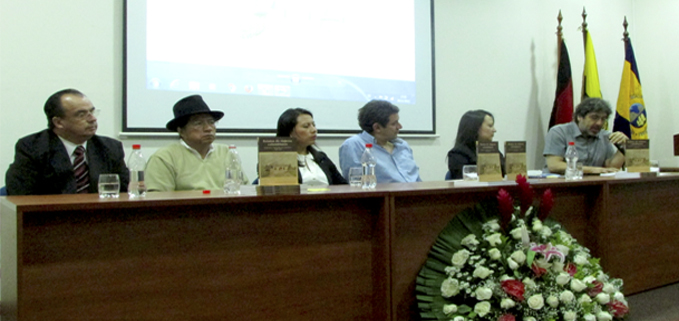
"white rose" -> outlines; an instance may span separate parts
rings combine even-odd
[[[484,279],[488,277],[492,272],[491,270],[483,266],[477,266],[473,273],[473,276],[479,278]]]
[[[573,290],[575,292],[580,292],[587,288],[586,284],[580,280],[576,279],[572,279],[571,282],[571,290]]]
[[[556,283],[563,286],[569,282],[571,278],[570,274],[569,274],[565,272],[561,272],[556,278]]]
[[[463,267],[470,255],[470,252],[465,249],[464,249],[457,251],[453,256],[451,261],[454,266],[459,267]]]
[[[460,290],[459,281],[456,279],[448,278],[442,282],[441,287],[441,293],[443,297],[448,298],[454,296],[458,294]]]
[[[461,316],[457,316],[452,320],[455,321],[465,321],[465,318]]]
[[[585,314],[583,317],[584,320],[587,321],[596,321],[596,317],[594,315],[590,314]]]
[[[537,294],[530,297],[527,302],[530,308],[534,310],[538,310],[542,308],[544,305],[544,299],[542,295],[543,294]]]
[[[522,228],[520,227],[516,227],[518,228],[513,229],[510,233],[512,237],[513,238],[517,240],[521,239],[522,237]]]
[[[461,242],[462,245],[465,246],[469,247],[473,247],[479,244],[479,243],[476,239],[476,235],[472,234],[469,234],[469,235],[462,239]]]
[[[560,244],[555,246],[560,252],[564,254],[564,256],[568,256],[569,252],[569,247]]]
[[[525,317],[524,316],[523,321],[538,321],[533,317]]]
[[[628,305],[628,304],[625,298],[624,294],[618,291],[614,293],[614,299],[621,302],[626,305]]]
[[[610,302],[610,294],[605,293],[601,292],[603,293],[599,293],[595,298],[600,304],[604,305]]]
[[[545,258],[534,259],[534,263],[538,266],[545,269],[549,269],[552,265],[552,264],[548,262]]]
[[[570,291],[566,290],[560,294],[560,298],[561,302],[566,303],[566,304],[572,302],[575,298],[574,294]]]
[[[549,227],[545,226],[540,230],[540,234],[544,237],[548,237],[552,235],[552,231]]]
[[[574,258],[574,262],[579,265],[588,265],[589,263],[588,258],[585,254],[581,253],[578,253]]]
[[[508,258],[507,261],[510,268],[510,269],[515,270],[519,267],[519,264],[515,262],[512,258]]]
[[[443,306],[443,313],[447,315],[450,314],[457,312],[457,305],[453,304],[447,304]]]
[[[552,263],[552,271],[559,273],[564,271],[564,264],[560,261],[556,261]]]
[[[490,230],[494,231],[498,231],[500,230],[500,226],[497,221],[498,220],[494,220],[487,223],[490,229]]]
[[[534,219],[533,222],[532,230],[535,232],[540,232],[542,230],[543,226],[542,222],[540,220],[536,219]]]
[[[490,312],[491,307],[490,303],[486,301],[482,301],[482,302],[477,303],[474,308],[474,312],[475,312],[481,317],[483,317]]]
[[[610,321],[612,320],[612,316],[607,312],[604,311],[597,313],[597,320],[600,321]]]
[[[586,294],[582,294],[578,300],[579,303],[588,303],[592,302],[592,301],[588,294],[584,293]]]
[[[501,235],[500,233],[495,233],[491,235],[486,237],[485,236],[485,240],[489,242],[490,246],[496,246],[502,244]]]
[[[512,299],[506,298],[501,300],[501,307],[504,309],[508,309],[513,307],[517,304]]]
[[[522,282],[527,289],[531,289],[536,287],[536,284],[532,279],[528,278],[524,278],[522,281]]]
[[[496,248],[493,248],[488,251],[488,253],[489,255],[492,260],[497,260],[501,259],[502,255],[500,251]]]
[[[503,274],[499,279],[500,282],[507,280],[512,280],[515,279],[506,274]]]
[[[518,251],[513,252],[510,257],[517,263],[519,264],[523,264],[525,262],[526,258],[526,257],[525,253],[521,250],[516,250]]]
[[[617,290],[617,288],[613,285],[609,283],[605,284],[602,290],[603,290],[603,292],[611,294],[611,293],[615,293]]]
[[[475,293],[478,300],[487,300],[491,298],[493,293],[492,290],[486,287],[480,287],[476,289]]]
[[[556,308],[559,304],[559,300],[556,296],[552,296],[550,295],[547,299],[546,301],[548,305],[552,307],[552,308]]]
[[[607,283],[609,280],[609,276],[602,271],[599,271],[597,276],[597,280],[601,281],[603,283]]]
[[[587,276],[583,278],[582,281],[587,284],[592,284],[595,280],[596,282],[596,278],[592,276]]]
[[[563,315],[565,321],[572,321],[576,320],[577,316],[577,314],[573,311],[565,311]]]

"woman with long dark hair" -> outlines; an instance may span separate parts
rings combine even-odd
[[[305,109],[299,108],[289,108],[279,117],[276,136],[281,137],[293,137],[298,154],[299,172],[299,182],[306,184],[334,185],[335,184],[347,184],[346,179],[341,175],[332,161],[328,158],[326,154],[316,147],[315,143],[317,136],[317,129],[311,112]]]
[[[447,154],[448,166],[452,179],[462,179],[462,169],[464,165],[477,165],[476,145],[476,141],[487,142],[492,141],[496,131],[494,127],[494,117],[490,112],[483,110],[473,110],[465,113],[460,120],[455,145]],[[502,175],[505,176],[504,157],[500,154],[502,165]]]

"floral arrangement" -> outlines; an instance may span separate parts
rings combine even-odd
[[[624,318],[629,311],[627,302],[622,292],[623,280],[611,278],[603,272],[598,259],[591,257],[588,249],[582,246],[556,222],[547,218],[554,202],[550,189],[545,191],[538,207],[533,207],[533,192],[525,177],[519,176],[516,181],[519,187],[519,195],[517,207],[508,192],[500,188],[496,201],[484,202],[457,215],[440,235],[430,252],[430,256],[420,272],[417,282],[417,297],[422,319],[427,320],[450,320],[455,321],[478,320],[509,321],[566,320],[604,321]]]

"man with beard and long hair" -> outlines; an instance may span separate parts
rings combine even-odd
[[[582,161],[584,174],[594,174],[614,172],[619,170],[623,165],[625,160],[624,149],[625,143],[629,138],[621,132],[611,132],[603,128],[612,111],[608,103],[600,98],[586,98],[576,108],[572,122],[555,126],[550,129],[546,137],[543,154],[546,162],[544,172],[563,174],[567,166],[564,157],[569,142],[574,142],[579,156],[578,161]]]

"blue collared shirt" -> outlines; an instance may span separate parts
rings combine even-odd
[[[375,170],[376,174],[377,183],[408,182],[418,182],[422,181],[419,175],[419,169],[414,160],[412,150],[404,140],[397,138],[390,142],[394,144],[394,151],[390,153],[376,142],[375,137],[364,131],[361,133],[349,138],[340,146],[339,153],[339,161],[343,176],[348,177],[350,167],[361,167],[361,157],[365,149],[365,144],[369,143],[373,144],[372,153],[378,163]]]

